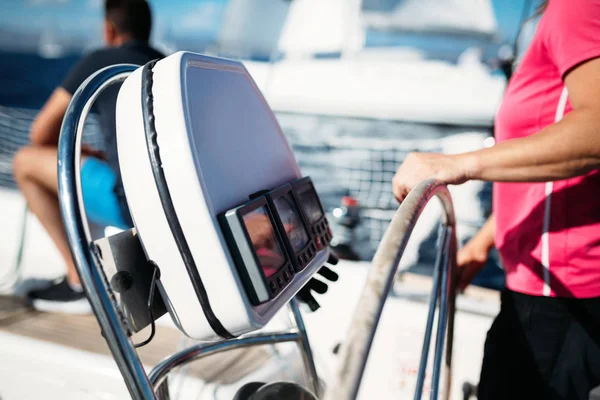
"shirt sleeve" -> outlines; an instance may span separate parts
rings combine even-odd
[[[94,73],[105,66],[101,61],[102,61],[101,51],[96,51],[80,59],[69,72],[63,81],[60,86],[72,95],[86,79]]]
[[[549,55],[559,71],[562,77],[574,67],[586,61],[600,56],[600,0],[551,0],[546,11],[544,17],[548,19],[547,24],[548,29],[545,42]]]

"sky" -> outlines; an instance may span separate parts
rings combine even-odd
[[[103,0],[0,0],[0,32],[7,30],[24,34],[29,33],[36,34],[50,32],[62,37],[84,37],[88,40],[100,42],[100,35]],[[150,0],[155,18],[154,34],[160,36],[185,37],[191,39],[216,35],[228,4],[229,0]],[[524,2],[529,0],[492,0],[493,7],[498,25],[499,41],[512,41],[518,26]]]

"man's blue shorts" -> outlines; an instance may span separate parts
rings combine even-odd
[[[124,229],[132,228],[125,222],[117,196],[114,190],[117,176],[109,164],[96,158],[88,157],[85,160],[81,168],[81,181],[84,204],[87,216],[90,221],[102,226],[112,226]]]

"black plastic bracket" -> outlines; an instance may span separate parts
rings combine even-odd
[[[135,228],[117,234],[94,241],[96,252],[99,260],[106,275],[107,280],[113,292],[130,331],[136,333],[153,323],[152,317],[156,320],[166,313],[166,308],[159,291],[155,293],[152,305],[152,316],[149,311],[148,306],[152,277],[155,266],[147,260]]]

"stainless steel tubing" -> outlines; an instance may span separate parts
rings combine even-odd
[[[446,337],[445,336],[448,319],[448,305],[451,289],[449,285],[450,281],[450,268],[449,264],[450,258],[450,247],[452,238],[453,228],[449,226],[446,231],[446,236],[443,245],[443,263],[440,264],[442,277],[441,278],[439,313],[438,318],[437,330],[432,379],[431,400],[437,400],[438,396],[444,345]],[[426,365],[423,361],[423,353],[421,363]],[[447,382],[447,386],[449,387],[450,382]],[[429,348],[423,350],[428,352]]]
[[[155,399],[153,389],[134,348],[121,324],[118,314],[110,298],[101,273],[95,264],[90,250],[91,240],[83,207],[79,169],[80,163],[81,138],[83,131],[83,125],[94,101],[108,86],[124,81],[128,75],[139,67],[134,65],[117,65],[102,69],[87,79],[78,89],[73,96],[66,111],[61,130],[58,147],[58,178],[59,202],[66,234],[77,271],[84,289],[100,325],[102,333],[119,368],[132,398],[136,400]]]
[[[384,235],[375,255],[356,310],[344,343],[341,348],[340,361],[337,373],[331,385],[325,394],[325,400],[348,400],[356,398],[370,349],[385,301],[388,295],[401,258],[414,227],[422,211],[431,198],[436,197],[441,201],[444,212],[443,226],[449,228],[450,235],[449,244],[450,255],[454,259],[456,242],[454,235],[455,220],[452,202],[448,189],[444,184],[433,180],[427,180],[414,188],[400,206]],[[453,326],[454,296],[449,295],[448,312],[449,327]],[[448,288],[454,288],[454,271],[447,271]],[[443,264],[443,268],[454,268],[456,263],[452,260]],[[450,355],[447,350],[447,368]],[[445,391],[449,392],[449,385],[446,385]],[[447,335],[451,337],[450,327]],[[446,287],[439,288],[445,291]]]
[[[290,313],[297,328],[299,333],[298,344],[299,349],[304,363],[306,376],[311,389],[318,399],[321,395],[321,389],[319,380],[315,365],[313,356],[305,326],[296,300],[292,299],[290,303]]]
[[[433,274],[431,294],[429,301],[429,307],[424,339],[422,347],[421,360],[418,371],[414,399],[421,399],[426,374],[426,370],[432,334],[436,308],[439,296],[440,288],[440,274],[444,264],[444,251],[448,237],[448,229],[445,225],[441,231],[441,246],[439,246],[434,267]]]
[[[446,355],[444,364],[442,365],[444,377],[446,384],[442,399],[446,400],[450,400],[452,381],[452,359],[454,332],[454,325],[456,305],[457,286],[458,282],[457,279],[460,275],[457,266],[456,252],[457,248],[456,239],[456,233],[450,236],[452,240],[455,240],[455,244],[450,244],[449,265],[445,266],[453,273],[449,277],[449,284],[447,288],[449,294],[448,309],[448,322],[446,336]]]
[[[301,314],[295,299],[290,302],[290,319],[296,325],[297,329],[290,329],[289,331],[268,333],[252,334],[238,338],[214,343],[200,343],[187,348],[171,355],[162,360],[149,374],[149,378],[155,388],[160,387],[170,371],[174,369],[213,354],[227,350],[252,346],[257,345],[263,345],[287,342],[296,342],[302,355],[309,384],[312,391],[318,396],[320,389],[318,376],[316,370],[312,353]]]
[[[203,343],[197,344],[169,356],[164,359],[150,372],[149,376],[150,380],[155,387],[159,387],[170,371],[176,368],[213,354],[228,350],[257,345],[264,345],[295,341],[300,340],[300,334],[295,329],[288,332],[280,332],[269,334],[253,334],[238,338],[214,343]]]

